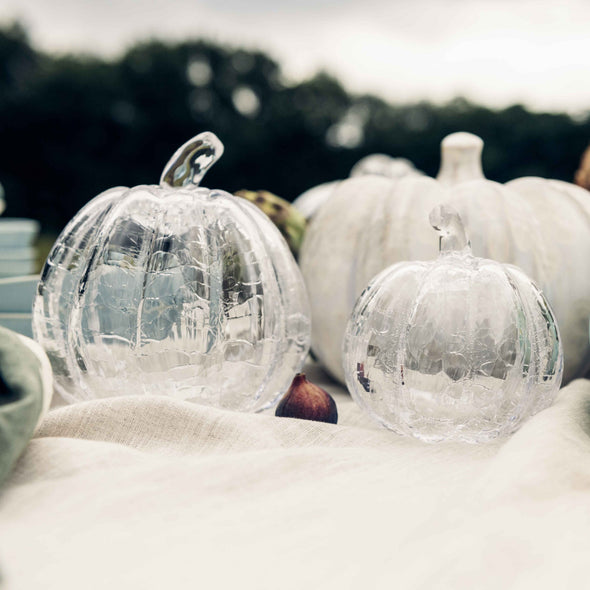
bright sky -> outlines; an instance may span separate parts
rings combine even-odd
[[[116,56],[136,40],[152,36],[178,40],[200,36],[238,46],[265,50],[280,63],[286,75],[294,81],[311,75],[322,68],[337,76],[350,91],[377,93],[390,101],[405,102],[423,99],[441,103],[459,95],[490,106],[505,106],[519,101],[536,110],[583,112],[590,111],[590,4],[589,0],[370,0],[3,0],[0,6],[0,21],[18,18],[29,28],[34,44],[44,49],[63,51],[81,50]]]

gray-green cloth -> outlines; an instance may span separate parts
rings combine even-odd
[[[0,326],[0,485],[6,477],[32,437],[43,407],[43,384],[41,374],[41,364],[37,356],[23,341],[19,335]]]

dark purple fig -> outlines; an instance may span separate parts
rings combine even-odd
[[[300,373],[295,376],[290,387],[276,408],[275,416],[286,417],[318,421],[336,424],[338,419],[337,407],[335,402],[331,395],[323,389],[307,380],[305,374]]]

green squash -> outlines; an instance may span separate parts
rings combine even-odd
[[[301,213],[287,201],[268,191],[262,190],[255,191],[245,190],[240,190],[234,193],[234,194],[251,202],[264,212],[271,220],[279,230],[285,239],[293,255],[297,260],[305,231],[307,222]]]

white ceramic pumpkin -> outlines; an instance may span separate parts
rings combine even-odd
[[[341,345],[346,323],[356,299],[370,278],[391,264],[405,260],[430,260],[438,255],[431,242],[431,230],[427,221],[429,211],[437,204],[444,202],[451,204],[459,212],[471,239],[474,255],[518,266],[544,290],[551,292],[549,282],[555,275],[549,272],[555,252],[550,246],[551,227],[544,227],[531,200],[523,197],[513,187],[486,180],[482,174],[481,161],[482,140],[470,134],[458,133],[444,139],[441,146],[441,166],[437,181],[427,178],[409,178],[396,182],[381,178],[365,177],[343,181],[310,223],[302,246],[300,264],[310,297],[312,313],[312,349],[325,368],[340,381],[345,380],[341,365]],[[570,380],[581,371],[580,360],[589,346],[580,345],[577,334],[562,330],[565,361],[564,381]],[[559,324],[571,311],[568,306],[549,298]],[[573,323],[587,326],[587,314],[577,313]],[[564,325],[569,326],[570,320],[564,319]],[[590,269],[583,272],[590,276]]]
[[[306,220],[310,220],[323,203],[327,201],[335,189],[341,181],[338,180],[323,183],[307,190],[297,197],[292,203],[295,208],[304,216]]]
[[[369,175],[375,175],[398,180],[407,176],[421,176],[422,172],[416,169],[410,161],[404,158],[393,158],[385,154],[370,154],[357,162],[352,168],[349,176],[350,178]],[[337,180],[320,184],[307,190],[293,201],[293,205],[308,221],[329,198],[341,181]]]
[[[352,168],[349,175],[350,177],[370,175],[376,175],[383,176],[394,179],[400,179],[409,175],[422,175],[422,173],[415,168],[412,162],[405,158],[395,158],[385,154],[375,153],[361,158]]]

